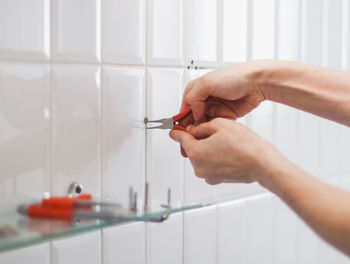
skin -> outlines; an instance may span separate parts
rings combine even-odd
[[[350,194],[343,190],[327,184],[310,175],[285,158],[274,146],[261,138],[248,128],[234,121],[248,113],[259,105],[264,99],[287,105],[345,125],[350,127],[350,73],[325,69],[309,65],[291,62],[277,61],[255,61],[228,67],[209,73],[198,79],[189,82],[183,95],[182,109],[190,105],[194,114],[181,123],[187,127],[187,132],[181,131],[170,131],[170,137],[180,143],[183,155],[189,158],[197,176],[204,179],[209,184],[232,183],[246,183],[257,182],[278,196],[292,209],[317,233],[325,240],[349,256],[350,250]]]

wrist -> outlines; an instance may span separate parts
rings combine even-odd
[[[251,79],[255,85],[256,89],[261,93],[265,100],[276,101],[280,100],[278,98],[282,96],[282,94],[285,89],[281,89],[282,87],[286,88],[290,87],[288,83],[290,79],[294,79],[295,75],[298,71],[298,65],[301,65],[293,62],[274,60],[259,60],[255,61],[251,61],[253,70],[251,71],[250,76]]]

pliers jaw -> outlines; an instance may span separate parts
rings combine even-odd
[[[173,118],[166,118],[162,119],[154,120],[149,121],[146,117],[144,121],[146,125],[146,129],[173,129],[174,125],[174,122]],[[160,123],[160,124],[156,126],[150,127],[147,124],[149,123]]]

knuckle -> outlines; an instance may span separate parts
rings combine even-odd
[[[199,178],[203,178],[201,179],[205,178],[205,177],[199,168],[195,168],[194,171],[195,176]]]
[[[201,86],[205,87],[203,88],[208,88],[213,86],[213,81],[212,77],[208,74],[203,75],[202,77],[200,77],[199,81]]]

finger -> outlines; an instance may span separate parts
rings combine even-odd
[[[239,118],[239,117],[232,105],[234,103],[232,102],[231,101],[231,105],[223,100],[219,101],[207,101],[206,105],[205,114],[211,118],[222,117],[226,118],[235,119]]]
[[[221,181],[217,179],[213,178],[205,178],[205,181],[210,185],[216,185],[221,183]]]
[[[180,143],[186,153],[188,152],[188,151],[193,145],[196,141],[196,139],[189,133],[184,131],[176,130],[172,130],[171,132],[170,130],[169,136],[174,140]]]
[[[207,123],[203,123],[197,126],[189,126],[187,127],[187,131],[192,134],[195,138],[199,139],[203,139],[208,137],[215,133],[216,133],[217,129],[213,124],[213,122],[205,122]]]
[[[205,110],[205,102],[209,95],[207,90],[211,87],[208,85],[203,85],[203,81],[197,81],[193,87],[188,93],[186,96],[186,100],[189,106],[190,105],[191,106],[194,118],[196,121],[200,119],[204,116]]]
[[[180,110],[181,111],[187,107],[189,105],[186,99],[186,97],[189,92],[194,86],[196,83],[198,79],[194,79],[189,82],[188,83],[186,86],[185,90],[183,94],[181,107]]]
[[[180,121],[179,122],[180,125],[186,128],[188,125],[193,124],[194,120],[193,116],[194,115],[190,114],[189,115],[185,117],[185,118]]]

